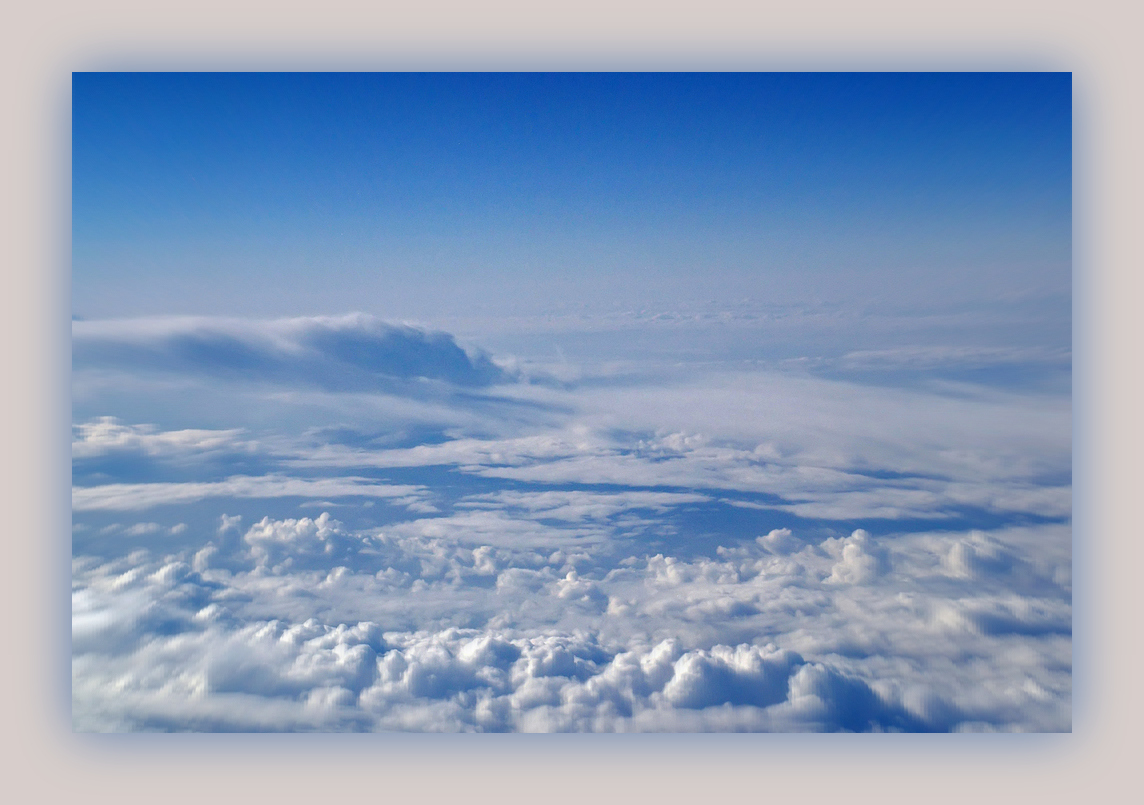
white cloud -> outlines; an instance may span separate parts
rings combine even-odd
[[[72,322],[73,362],[77,369],[116,368],[138,373],[186,373],[229,381],[249,381],[287,385],[306,385],[345,390],[394,388],[391,381],[434,380],[473,388],[507,380],[509,376],[480,351],[462,349],[449,334],[390,324],[368,315],[357,313],[337,316],[260,320],[207,317],[162,317],[129,320],[77,321]]]
[[[327,512],[315,519],[307,518],[272,521],[268,517],[253,525],[242,538],[249,548],[256,565],[278,572],[305,565],[328,569],[344,567],[343,562],[355,562],[358,554],[370,544],[365,540],[345,534],[339,522],[331,519]]]
[[[690,730],[1067,729],[1069,722],[1071,594],[1042,575],[1039,595],[1018,594],[1010,587],[1015,567],[1038,573],[1023,555],[1032,541],[1051,542],[1067,532],[919,535],[887,541],[862,531],[815,545],[780,529],[709,558],[617,556],[600,547],[542,555],[525,545],[465,547],[465,538],[353,533],[324,513],[316,519],[263,519],[242,531],[234,517],[226,519],[210,547],[160,558],[141,550],[115,561],[84,560],[74,564],[73,637],[77,729],[146,729]],[[215,567],[219,546],[248,554],[244,563]],[[964,586],[966,567],[979,576],[973,588]],[[924,568],[953,587],[928,582]]]
[[[826,579],[826,583],[861,584],[870,582],[887,571],[888,565],[885,551],[874,545],[868,532],[860,529],[845,539],[829,539],[822,544],[825,551],[838,561],[831,568],[831,575]]]
[[[771,530],[765,535],[756,538],[757,543],[773,554],[780,555],[785,555],[801,547],[801,543],[792,537],[792,530],[785,528]]]
[[[1067,367],[1071,360],[1071,352],[1066,349],[1049,349],[1038,347],[961,347],[924,345],[875,350],[860,350],[847,353],[838,360],[838,364],[847,369],[907,369],[914,370],[952,367],[957,369],[1035,364],[1047,364]]]
[[[672,676],[663,689],[663,698],[675,707],[698,709],[726,704],[746,704],[763,707],[784,701],[787,697],[789,679],[793,668],[802,662],[802,658],[794,652],[744,645],[738,647],[716,646],[709,652],[699,651],[689,652],[676,661]]]
[[[150,522],[138,523],[125,529],[123,533],[130,536],[138,536],[157,533],[162,530],[162,526],[158,523]]]
[[[413,502],[421,501],[425,490],[420,486],[379,484],[366,478],[347,477],[309,479],[270,475],[266,476],[234,476],[223,481],[211,482],[114,484],[72,488],[72,509],[76,512],[145,510],[160,505],[185,504],[212,498],[247,498],[357,496]]]
[[[1002,545],[982,532],[975,530],[965,539],[954,542],[945,558],[945,563],[951,575],[963,578],[976,578],[984,575],[1004,573],[1012,568],[1014,557]]]
[[[884,388],[730,363],[574,366],[566,385],[549,378],[488,388],[509,378],[450,338],[348,317],[247,323],[215,320],[76,323],[79,369],[86,382],[109,367],[122,374],[80,392],[142,409],[166,400],[193,425],[201,401],[222,400],[208,422],[240,422],[244,428],[166,430],[102,417],[77,425],[74,445],[73,679],[76,727],[85,730],[197,729],[498,731],[781,730],[1068,730],[1071,722],[1071,445],[1068,395],[948,385]],[[1038,356],[929,348],[849,355],[850,368],[994,364]]]
[[[120,423],[115,417],[105,416],[88,422],[75,425],[72,452],[73,459],[89,458],[119,452],[136,452],[148,455],[166,455],[236,448],[253,449],[254,443],[238,443],[239,429],[220,430],[187,429],[171,431],[159,431],[154,425],[129,425]]]

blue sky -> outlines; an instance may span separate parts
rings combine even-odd
[[[557,301],[590,304],[673,304],[706,292],[723,303],[744,297],[769,301],[867,301],[913,305],[1014,295],[1067,295],[1071,241],[1071,91],[1069,74],[472,74],[75,74],[73,88],[73,278],[77,315],[88,317],[166,313],[287,315],[361,308],[385,316],[423,316],[484,305],[496,310],[540,309]]]
[[[1071,112],[1068,74],[335,75],[77,74],[74,80],[72,403],[73,723],[79,731],[1068,731],[1072,725]]]

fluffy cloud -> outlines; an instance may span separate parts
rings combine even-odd
[[[826,583],[870,583],[887,570],[888,564],[885,552],[874,545],[869,533],[861,529],[844,539],[830,539],[823,543],[824,550],[837,560],[832,566],[830,576],[826,578]]]
[[[1005,581],[1022,560],[1020,543],[999,535],[919,535],[896,546],[863,531],[815,544],[778,530],[713,557],[616,556],[590,549],[578,554],[467,548],[445,535],[433,538],[353,533],[325,513],[315,519],[262,519],[243,531],[234,518],[225,519],[208,545],[194,553],[156,557],[142,550],[114,561],[76,559],[73,624],[76,724],[78,729],[479,730],[907,730],[1068,728],[1070,607],[1066,590],[1043,578],[1055,595],[1019,596]],[[966,545],[984,546],[978,588],[937,585],[924,576],[898,575],[897,567],[929,567],[934,575],[962,584]],[[220,546],[242,562],[215,564]],[[449,612],[468,612],[451,626]]]
[[[307,518],[273,521],[266,517],[249,529],[243,539],[257,565],[279,573],[298,566],[309,566],[327,569],[343,567],[347,563],[357,563],[358,554],[369,546],[367,542],[344,533],[337,521],[331,519],[327,512],[315,519]]]

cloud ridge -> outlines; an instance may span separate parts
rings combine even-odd
[[[471,389],[509,381],[512,377],[483,352],[463,349],[450,334],[406,325],[394,325],[367,314],[353,313],[344,315],[255,320],[208,317],[176,317],[72,322],[73,365],[77,370],[94,368],[203,375],[228,380],[248,380],[279,384],[304,384],[334,391],[361,391],[398,388],[401,382],[437,381]]]

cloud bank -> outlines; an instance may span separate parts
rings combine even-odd
[[[904,387],[735,363],[678,365],[617,374],[580,365],[567,382],[527,383],[448,337],[351,316],[259,322],[197,319],[76,323],[76,373],[115,373],[112,380],[86,387],[85,406],[104,410],[73,425],[73,715],[78,731],[1068,731],[1071,727],[1071,465],[1069,399],[1048,387],[969,384]],[[121,410],[143,392],[139,404],[157,417],[131,420]],[[947,350],[941,360],[979,360],[979,352]]]
[[[363,313],[332,317],[306,317],[259,321],[254,320],[190,317],[73,322],[73,366],[77,369],[112,369],[198,375],[227,379],[290,385],[304,384],[341,392],[400,388],[398,382],[439,381],[463,387],[482,387],[505,381],[510,377],[485,354],[464,351],[449,334],[390,324]]]
[[[261,520],[242,530],[228,517],[202,548],[161,556],[143,550],[113,561],[76,558],[73,603],[73,662],[76,728],[83,730],[209,729],[230,730],[618,731],[662,730],[907,731],[1068,729],[1071,620],[1067,585],[1021,555],[1019,534],[919,535],[881,541],[862,531],[816,543],[782,531],[692,562],[658,554],[618,556],[591,544],[537,552],[534,541],[472,547],[443,536],[352,532],[325,513],[314,519]],[[1037,529],[1036,539],[1062,544],[1067,529]],[[1024,581],[1011,583],[1019,564]]]

